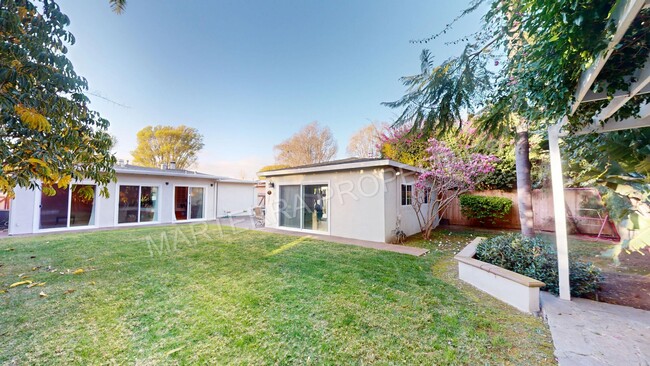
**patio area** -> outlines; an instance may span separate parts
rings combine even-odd
[[[650,348],[647,343],[650,336],[650,312],[623,306],[615,305],[577,298],[570,301],[562,300],[546,292],[541,293],[542,311],[551,331],[556,355],[559,365],[563,366],[584,365],[648,365],[650,358]]]

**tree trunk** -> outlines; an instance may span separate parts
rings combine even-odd
[[[521,123],[517,130],[515,149],[516,177],[517,179],[517,193],[520,223],[521,227],[521,234],[527,237],[534,237],[532,199],[532,190],[531,167],[529,156],[529,144],[528,131],[527,127],[521,126],[525,123]]]

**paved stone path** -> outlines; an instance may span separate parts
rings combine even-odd
[[[253,219],[242,217],[238,218],[223,218],[218,220],[219,224],[227,226],[233,226],[241,228],[258,230],[266,232],[294,236],[308,236],[313,239],[363,247],[368,248],[405,254],[416,256],[421,256],[427,254],[430,250],[421,248],[399,245],[390,244],[352,239],[334,236],[308,233],[264,227],[259,228],[255,228]]]
[[[587,365],[650,365],[650,312],[623,306],[615,305],[578,298],[571,301],[562,300],[546,292],[541,292],[542,311],[549,325],[555,347],[555,353],[560,366]]]

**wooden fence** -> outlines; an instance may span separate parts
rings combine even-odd
[[[594,202],[599,202],[600,197],[595,189],[565,189],[565,198],[568,220],[568,228],[570,232],[594,235],[600,234],[604,236],[617,236],[613,223],[608,219],[606,210],[602,207],[595,208]],[[459,200],[454,199],[443,217],[452,225],[512,229],[520,229],[519,213],[516,191],[510,192],[495,190],[474,192],[473,195],[504,197],[510,199],[513,203],[510,214],[496,224],[486,223],[481,223],[474,219],[468,219],[462,215]],[[551,189],[539,189],[532,192],[534,216],[534,230],[549,231],[554,231],[554,211]]]

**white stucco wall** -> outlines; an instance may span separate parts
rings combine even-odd
[[[400,171],[398,175],[396,174],[398,171],[393,169],[387,169],[385,174],[386,200],[385,214],[386,228],[386,237],[389,239],[396,227],[397,219],[399,214],[400,220],[400,228],[409,236],[416,234],[420,232],[420,226],[418,221],[416,212],[411,205],[401,205],[401,185],[406,184],[413,185],[413,191],[416,178],[415,173],[407,171]]]
[[[384,211],[384,168],[372,168],[341,171],[324,172],[271,177],[267,179],[267,189],[273,193],[266,196],[266,227],[287,229],[279,226],[279,202],[280,186],[284,185],[307,184],[329,184],[330,191],[328,217],[330,235],[369,241],[384,242],[386,238],[386,233]],[[268,188],[271,181],[275,188]]]
[[[252,183],[243,183],[219,182],[218,185],[217,212],[217,217],[232,216],[245,216],[252,215],[252,207],[256,206],[255,200],[257,195],[255,185]]]
[[[9,217],[9,226],[8,231],[9,235],[20,234],[25,234],[32,233],[33,231],[35,216],[35,196],[36,192],[28,189],[16,188],[15,191],[15,197],[11,203]]]
[[[176,222],[174,212],[174,186],[191,186],[204,188],[204,218],[199,220],[212,220],[216,218],[216,188],[215,180],[189,177],[155,176],[117,173],[117,183],[111,183],[107,186],[109,193],[108,199],[97,194],[95,201],[95,225],[88,227],[73,227],[66,230],[77,230],[87,228],[95,228],[170,223]],[[156,222],[117,224],[117,199],[120,185],[159,186],[158,198],[159,202],[158,219]],[[16,188],[16,196],[13,201],[10,212],[9,235],[27,234],[37,232],[60,231],[67,229],[63,228],[39,230],[40,204],[41,196],[40,191],[34,191],[20,188]],[[89,181],[80,181],[73,184],[93,184]]]

